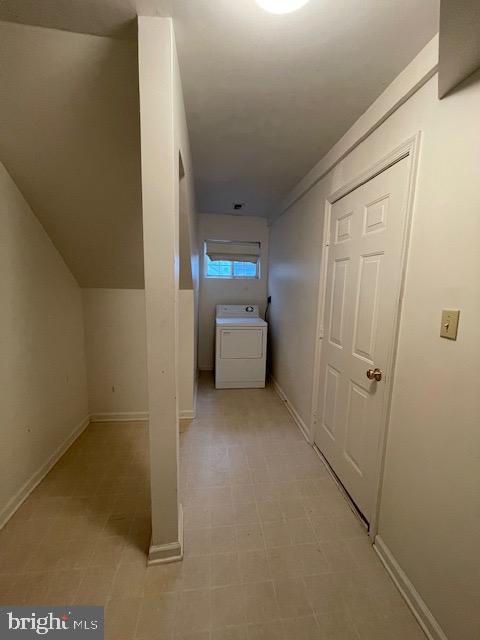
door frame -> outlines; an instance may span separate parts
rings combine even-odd
[[[409,247],[411,234],[421,137],[422,132],[418,131],[375,163],[333,192],[326,198],[322,242],[323,254],[320,267],[317,309],[317,326],[316,330],[310,426],[310,442],[324,458],[315,444],[315,439],[320,411],[319,393],[320,389],[320,368],[322,352],[322,344],[325,332],[325,303],[327,287],[327,275],[329,254],[331,214],[333,204],[342,198],[400,161],[407,158],[408,166],[408,176],[405,223],[403,231],[400,274],[396,295],[394,330],[389,356],[385,364],[386,388],[381,417],[381,430],[375,475],[375,483],[376,491],[375,504],[368,534],[373,543],[377,532],[382,484],[392,395],[394,384],[394,373],[397,354],[399,330],[405,286]]]

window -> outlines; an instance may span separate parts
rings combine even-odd
[[[259,278],[260,254],[260,243],[247,243],[220,241],[207,241],[205,244],[205,278],[234,279],[252,279]]]
[[[253,263],[238,261],[223,260],[219,261],[212,260],[206,255],[206,259],[205,276],[208,278],[222,278],[226,279],[239,278],[259,278],[259,262]]]

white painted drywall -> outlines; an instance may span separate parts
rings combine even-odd
[[[269,273],[268,292],[272,297],[271,307],[269,311],[270,329],[271,373],[305,424],[309,426],[310,418],[315,348],[316,317],[318,296],[317,292],[322,252],[323,207],[319,205],[317,190],[308,193],[288,213],[280,217],[270,229],[269,252]]]
[[[226,215],[199,214],[199,223],[200,287],[199,334],[198,360],[200,369],[213,369],[214,361],[215,308],[217,304],[260,304],[262,315],[265,309],[267,292],[268,268],[268,229],[266,220],[258,217]],[[260,279],[253,279],[224,280],[204,277],[204,244],[206,240],[252,241],[261,243],[260,270]]]
[[[138,15],[144,15],[167,16],[171,15],[171,0],[134,0],[126,2],[120,1],[97,2],[96,0],[83,0],[79,3],[67,4],[54,2],[38,3],[34,1],[20,2],[13,0],[8,0],[0,4],[0,19],[20,23],[33,24],[58,30],[88,33],[116,38],[135,40],[137,36],[136,21]]]
[[[191,183],[186,178],[182,161],[181,166],[178,197],[179,217],[179,280],[178,303],[178,329],[179,363],[178,380],[179,414],[180,418],[195,418],[196,396],[197,360],[198,318],[198,257],[196,233],[196,218],[191,215],[191,207],[189,203],[193,195],[187,191]],[[178,93],[181,99],[181,87],[177,86]]]
[[[145,303],[145,293],[143,289],[82,289],[84,312],[86,349],[90,414],[95,418],[121,417],[128,418],[130,414],[146,414],[148,410],[146,362]]]
[[[151,559],[165,554],[177,556],[181,553],[178,484],[178,406],[177,393],[178,359],[177,302],[179,252],[178,243],[178,212],[175,201],[175,186],[179,172],[174,152],[172,76],[172,26],[170,20],[140,17],[138,22],[139,36],[139,70],[144,251],[148,388],[149,394],[149,427],[152,519]]]
[[[183,165],[186,183],[185,198],[191,238],[195,238],[195,207],[193,187],[193,174],[188,141],[188,134],[172,23],[172,19],[139,17],[139,67],[143,214],[147,355],[152,518],[151,561],[178,558],[182,550],[181,508],[179,504],[178,469],[178,433],[179,341],[178,310],[179,286],[179,250],[180,166]],[[198,278],[198,260],[192,255],[192,279],[195,291]]]
[[[480,536],[480,398],[478,391],[480,297],[479,293],[480,253],[477,245],[480,235],[480,193],[477,186],[480,173],[480,128],[477,123],[480,100],[480,77],[479,73],[446,99],[438,102],[436,81],[432,80],[351,156],[344,169],[348,176],[354,167],[364,163],[419,128],[423,133],[412,241],[404,301],[387,452],[379,532],[387,546],[422,596],[451,640],[472,640],[480,636],[480,615],[478,604],[480,593],[480,556],[477,549]],[[454,342],[439,338],[441,308],[462,309],[458,340]]]
[[[476,0],[440,0],[439,80],[439,95],[444,96],[455,86],[475,71],[480,68],[480,3]]]
[[[282,298],[282,323],[272,307],[273,361],[282,364],[273,370],[289,398],[296,398],[298,412],[307,416],[311,406],[301,389],[312,385],[312,370],[291,355],[288,345],[296,339],[302,352],[313,350],[315,341],[313,310],[308,313],[309,319],[295,339],[294,318],[302,299],[294,294],[309,270],[318,271],[318,256],[311,257],[301,269],[282,259],[293,236],[302,224],[308,224],[299,247],[302,255],[312,256],[321,239],[319,219],[323,214],[325,195],[354,177],[416,132],[423,131],[412,235],[398,349],[380,516],[379,534],[450,640],[473,640],[479,636],[480,556],[477,551],[480,534],[480,432],[478,425],[480,402],[478,387],[480,301],[478,281],[480,270],[480,230],[478,178],[480,170],[478,111],[480,104],[480,74],[476,74],[441,102],[437,98],[437,76],[433,77],[303,198],[275,222],[270,235],[271,291],[276,301]],[[458,339],[455,343],[439,337],[441,308],[460,308],[461,316]],[[303,293],[303,302],[317,295],[317,283],[314,278]]]
[[[195,338],[194,317],[195,319],[194,298],[194,290],[180,290],[178,305],[179,355],[179,418],[193,418],[195,414],[196,373],[194,352]]]
[[[89,412],[93,419],[148,419],[147,369],[146,361],[145,294],[144,289],[82,289],[85,329],[85,344],[87,363],[89,402]],[[190,417],[194,412],[195,383],[194,366],[194,299],[193,290],[179,290],[179,415]]]
[[[144,286],[141,205],[137,43],[52,29],[0,22],[0,86],[0,157],[79,283],[82,287],[137,288]],[[29,3],[30,11],[34,12],[34,3]],[[76,12],[70,5],[69,13]],[[47,8],[43,2],[41,12]]]
[[[80,288],[10,176],[0,162],[0,385],[1,393],[0,416],[0,526],[41,475],[43,469],[76,429],[86,426],[88,411],[82,304]]]

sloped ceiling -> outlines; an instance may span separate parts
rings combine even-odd
[[[137,51],[136,42],[20,25],[3,22],[0,26],[0,158],[24,195],[81,286],[132,288],[143,286],[143,269]]]
[[[136,19],[137,15],[158,16],[170,16],[172,9],[172,0],[0,0],[0,20],[26,24],[81,33],[135,40],[137,36]]]

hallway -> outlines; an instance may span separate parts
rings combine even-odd
[[[219,640],[421,640],[424,636],[368,544],[367,537],[313,450],[309,447],[273,389],[216,391],[210,374],[201,375],[197,403],[198,418],[182,429],[180,440],[182,501],[184,510],[185,554],[184,562],[145,568],[145,556],[149,541],[147,430],[141,423],[91,424],[0,533],[0,604],[104,604],[108,638],[116,640],[161,640],[187,638]]]

